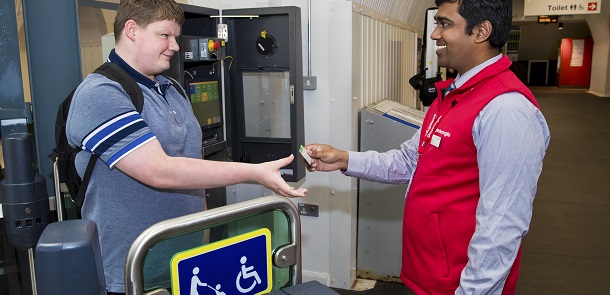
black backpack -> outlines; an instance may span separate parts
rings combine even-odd
[[[74,89],[63,101],[59,106],[56,119],[55,131],[56,145],[49,157],[52,161],[57,161],[57,165],[59,182],[65,184],[72,200],[79,209],[82,205],[85,198],[86,189],[98,157],[92,154],[89,161],[84,175],[82,181],[78,174],[75,165],[75,160],[77,153],[83,150],[79,147],[71,147],[68,143],[66,135],[66,123],[72,98],[76,89]],[[133,78],[117,65],[107,61],[93,72],[103,75],[108,78],[119,83],[130,97],[137,111],[141,113],[144,102],[142,91]]]

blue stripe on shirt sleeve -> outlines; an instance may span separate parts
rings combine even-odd
[[[139,130],[144,128],[148,125],[143,121],[137,121],[130,125],[126,126],[110,136],[110,137],[106,138],[101,142],[93,149],[93,153],[100,156],[110,148],[128,136],[134,133]]]
[[[86,148],[90,149],[95,147],[99,142],[105,140],[103,139],[126,126],[142,119],[141,115],[136,112],[131,112],[126,114],[122,114],[102,124],[95,129],[90,135],[86,136],[83,140],[83,144]]]

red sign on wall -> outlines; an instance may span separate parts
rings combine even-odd
[[[598,8],[598,2],[589,2],[588,5],[588,11],[596,11]]]

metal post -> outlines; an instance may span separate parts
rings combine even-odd
[[[145,230],[132,244],[127,256],[125,267],[125,290],[127,295],[144,294],[144,286],[143,265],[148,250],[158,242],[177,235],[225,223],[275,210],[283,212],[290,224],[290,231],[291,245],[280,250],[283,253],[291,253],[295,257],[288,258],[285,267],[291,267],[291,281],[292,285],[300,284],[302,280],[301,251],[301,224],[298,209],[289,199],[277,196],[267,196],[233,204],[159,222]]]

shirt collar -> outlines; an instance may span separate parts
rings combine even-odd
[[[476,66],[462,75],[458,74],[454,82],[453,82],[456,88],[458,88],[465,84],[468,80],[474,76],[486,67],[496,62],[501,59],[502,55],[501,53]]]
[[[156,83],[163,84],[161,85],[169,83],[169,81],[165,79],[158,78],[163,76],[161,75],[156,75],[155,79],[160,81],[154,81],[140,73],[132,67],[126,62],[117,54],[116,55],[115,49],[112,49],[107,60],[118,65],[130,75],[136,82],[154,90],[158,88]]]

